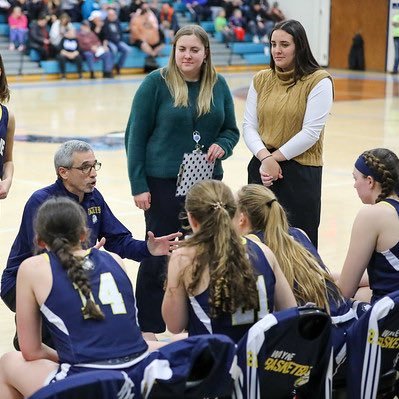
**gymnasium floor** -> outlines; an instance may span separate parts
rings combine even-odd
[[[61,142],[71,138],[80,138],[92,142],[102,167],[98,174],[98,188],[103,194],[114,213],[132,232],[136,238],[144,238],[144,220],[142,212],[135,207],[130,194],[123,143],[123,135],[134,94],[144,75],[120,76],[113,80],[80,80],[25,82],[10,83],[11,99],[9,107],[16,115],[16,135],[14,151],[15,173],[14,181],[8,199],[0,201],[0,270],[5,266],[10,247],[17,233],[24,204],[33,191],[54,182],[53,155]],[[376,147],[388,147],[399,154],[399,76],[374,73],[358,73],[330,70],[335,80],[336,98],[325,132],[322,219],[319,232],[320,254],[331,270],[339,271],[342,266],[349,240],[351,225],[357,211],[362,205],[353,188],[352,170],[354,161],[362,151]],[[224,162],[225,175],[224,180],[234,191],[246,183],[246,167],[251,155],[241,139],[231,158]],[[239,72],[223,72],[234,95],[238,125],[241,129],[246,92],[255,71]],[[10,349],[14,330],[13,315],[0,300],[0,355]],[[126,261],[133,280],[138,266],[132,261]]]

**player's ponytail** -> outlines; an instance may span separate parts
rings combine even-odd
[[[199,284],[204,272],[208,268],[210,277],[209,290],[209,303],[212,317],[224,313],[233,313],[240,308],[246,310],[259,308],[254,270],[248,259],[244,245],[240,237],[235,230],[232,221],[236,211],[236,204],[232,192],[223,182],[213,180],[196,183],[187,194],[185,206],[188,214],[199,223],[200,229],[185,241],[184,245],[195,247],[196,254],[193,265],[190,269],[191,275],[188,291],[191,295]]]

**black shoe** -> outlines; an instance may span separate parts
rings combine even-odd
[[[96,79],[96,77],[93,71],[90,71],[90,79]]]
[[[60,78],[61,79],[63,80],[66,79],[66,75],[64,74],[62,74]]]
[[[115,65],[115,71],[117,75],[120,75],[120,69],[121,69],[119,65]]]
[[[103,78],[113,78],[113,76],[112,72],[103,72]]]

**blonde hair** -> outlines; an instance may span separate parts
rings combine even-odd
[[[173,50],[170,55],[167,67],[161,69],[161,74],[165,80],[168,88],[174,100],[174,107],[189,107],[188,88],[183,76],[176,64],[175,56],[176,50],[176,45],[179,39],[183,36],[195,35],[201,41],[204,46],[207,56],[202,66],[201,77],[200,90],[196,106],[197,108],[197,117],[209,113],[213,102],[213,88],[216,83],[217,79],[216,71],[212,64],[211,57],[209,38],[205,30],[200,25],[187,25],[178,30],[173,41]]]
[[[330,311],[329,296],[333,297],[339,303],[342,298],[330,274],[320,267],[317,259],[303,246],[294,239],[289,233],[289,226],[285,211],[279,203],[272,191],[261,185],[250,184],[243,187],[238,193],[238,209],[247,216],[251,224],[253,231],[264,231],[264,241],[274,253],[283,272],[292,290],[297,301],[301,304],[311,302]]]
[[[210,280],[209,285],[209,301],[211,317],[215,317],[223,313],[233,313],[240,308],[244,310],[259,309],[255,272],[247,256],[245,247],[240,237],[234,228],[232,221],[237,209],[232,191],[224,183],[214,180],[210,180],[195,184],[190,190],[187,195],[185,204],[186,210],[200,225],[200,230],[184,241],[184,246],[195,247],[196,254],[192,266],[189,270],[191,274],[188,279],[190,282],[187,288],[188,294],[193,294],[207,268],[209,269]]]

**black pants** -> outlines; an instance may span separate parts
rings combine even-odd
[[[305,231],[316,248],[318,244],[318,228],[320,223],[321,203],[322,167],[314,166],[305,166],[291,160],[279,163],[282,170],[283,178],[273,182],[273,184],[270,188],[275,194],[279,202],[283,207],[287,214],[288,220],[291,226],[299,228]],[[248,166],[248,183],[262,184],[259,171],[260,165],[260,161],[254,156]]]
[[[82,66],[83,60],[82,62],[82,58],[79,54],[76,58],[73,59],[70,59],[65,57],[60,54],[57,57],[59,64],[60,70],[62,75],[65,75],[66,71],[66,63],[69,62],[76,64],[79,76],[82,74]]]
[[[164,284],[166,276],[168,256],[161,256],[159,257],[149,257],[143,260],[140,264],[137,277],[136,290],[136,297],[137,303],[139,324],[142,331],[158,333],[164,332],[166,327],[161,314],[161,309],[164,293]],[[145,211],[146,231],[152,231],[156,237],[169,234],[181,230],[181,224],[179,219],[179,215],[184,209],[184,203],[185,197],[176,197],[176,179],[166,179],[147,177],[149,188],[151,195],[151,206],[149,210]]]
[[[8,291],[2,298],[4,302],[11,311],[15,312],[16,310],[16,288],[14,287]],[[52,348],[54,348],[54,344],[51,336],[49,331],[44,324],[43,322],[42,325],[42,342]],[[16,350],[20,350],[17,333],[16,332],[13,341],[14,346]]]

